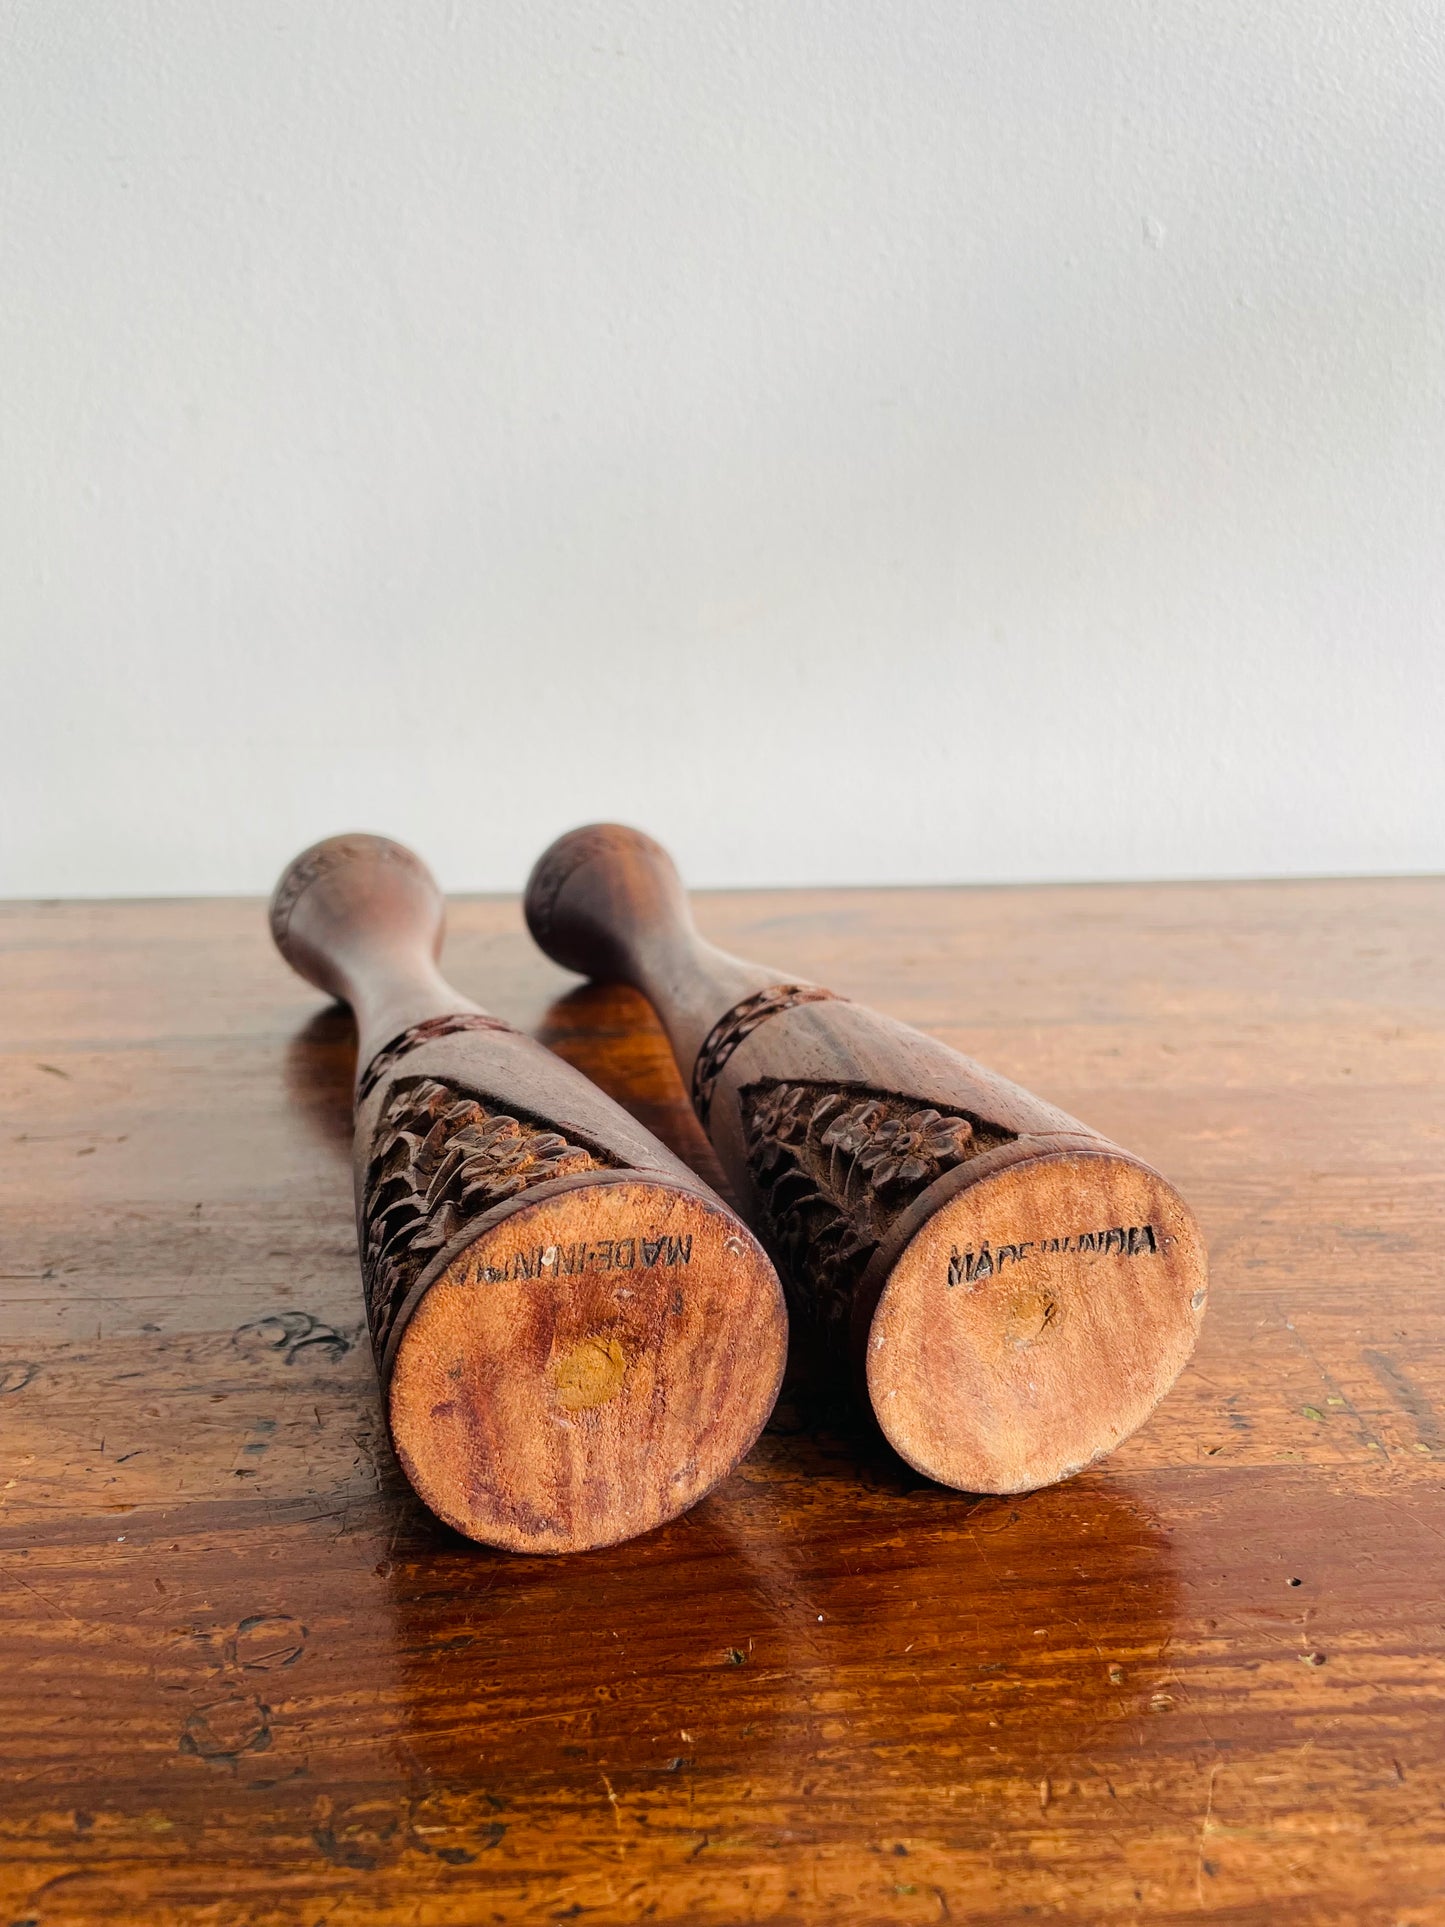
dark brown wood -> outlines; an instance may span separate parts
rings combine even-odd
[[[695,902],[705,936],[897,1013],[1140,1150],[1194,1199],[1212,1252],[1211,1310],[1192,1361],[1149,1425],[1079,1478],[1026,1498],[969,1500],[924,1480],[790,1389],[739,1472],[658,1533],[574,1559],[536,1560],[460,1540],[417,1503],[388,1450],[359,1303],[349,1180],[354,1029],[278,962],[256,901],[0,904],[0,1896],[4,1927],[466,1927],[560,1921],[626,1927],[858,1927],[1037,1922],[1053,1927],[1438,1927],[1445,1879],[1445,1292],[1445,881],[1418,879],[1272,885],[710,893]],[[711,1156],[649,1007],[631,990],[574,990],[529,941],[515,899],[450,904],[447,975],[602,1083],[690,1164]]]
[[[413,852],[384,838],[350,834],[308,849],[283,874],[270,907],[273,938],[297,972],[351,1006],[358,1026],[354,1183],[368,1317],[394,1450],[414,1488],[438,1516],[472,1538],[526,1552],[576,1552],[648,1532],[702,1498],[753,1444],[778,1395],[786,1349],[786,1321],[775,1273],[737,1216],[637,1122],[576,1070],[455,991],[437,972],[445,909],[433,878]]]
[[[667,1030],[698,1115],[752,1222],[783,1272],[795,1324],[858,1379],[889,1442],[913,1467],[964,1491],[1023,1492],[1075,1475],[1136,1431],[1179,1375],[1196,1340],[1207,1297],[1205,1251],[1192,1213],[1158,1172],[1082,1123],[929,1037],[819,986],[731,956],[700,939],[674,864],[654,840],[620,825],[594,825],[559,838],[537,862],[525,895],[529,928],[552,959],[593,979],[628,983],[649,997]]]

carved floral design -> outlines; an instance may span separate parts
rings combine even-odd
[[[874,1098],[848,1108],[840,1095],[837,1114],[828,1119],[820,1141],[840,1156],[851,1156],[879,1191],[894,1185],[922,1186],[969,1155],[975,1128],[969,1120],[924,1108],[900,1118],[889,1114],[885,1103]],[[814,1123],[824,1121],[815,1112]]]
[[[500,1203],[542,1183],[601,1167],[606,1159],[536,1121],[486,1109],[483,1104],[452,1084],[429,1077],[400,1079],[393,1088],[381,1118],[364,1184],[362,1276],[377,1357],[383,1356],[397,1312],[421,1271],[467,1224]]]
[[[715,1024],[704,1041],[694,1067],[692,1082],[693,1106],[703,1126],[707,1126],[715,1085],[724,1067],[741,1043],[765,1021],[785,1010],[811,1002],[835,1000],[837,994],[819,986],[782,984],[754,993],[734,1006]]]
[[[742,1095],[749,1163],[762,1208],[765,1235],[778,1262],[794,1315],[813,1326],[826,1343],[846,1348],[853,1295],[870,1259],[906,1207],[945,1171],[1012,1138],[1009,1134],[957,1113],[945,1113],[898,1095],[769,1080],[746,1088]]]

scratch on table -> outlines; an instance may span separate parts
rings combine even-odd
[[[616,1829],[620,1834],[622,1827],[620,1805],[608,1776],[604,1773],[600,1773],[600,1777],[613,1811]]]
[[[1206,1864],[1204,1856],[1205,1844],[1211,1821],[1215,1784],[1220,1765],[1216,1763],[1210,1769],[1205,1812],[1201,1823],[1196,1872],[1196,1888],[1199,1905],[1204,1905],[1203,1878]]]
[[[976,1532],[970,1528],[966,1535],[973,1541],[981,1559],[991,1578],[997,1583],[999,1576],[981,1545]]]
[[[49,1610],[85,1631],[85,1624],[67,1610],[50,1599],[32,1584],[6,1566],[0,1565],[0,1572],[39,1599]]]

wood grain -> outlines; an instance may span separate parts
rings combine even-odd
[[[1148,1427],[1088,1475],[1025,1499],[972,1501],[923,1482],[794,1387],[743,1468],[684,1518],[636,1542],[560,1563],[485,1551],[432,1522],[388,1458],[361,1318],[348,1194],[350,1027],[315,1003],[273,955],[258,904],[0,905],[0,1461],[0,1922],[196,1924],[583,1922],[1270,1922],[1276,1927],[1433,1927],[1445,1917],[1445,1315],[1439,1273],[1445,1199],[1445,882],[1405,881],[1199,887],[756,894],[702,900],[706,933],[743,954],[785,954],[799,971],[937,1034],[1141,1151],[1195,1202],[1212,1252],[1212,1310],[1193,1362]],[[448,975],[595,1075],[716,1183],[662,1038],[633,994],[574,994],[528,945],[514,902],[454,905]]]

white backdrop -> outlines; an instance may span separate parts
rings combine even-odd
[[[672,843],[696,883],[1193,875],[1445,868],[1445,63],[1439,0],[1022,0],[427,3],[0,0],[0,892],[114,894],[262,890],[300,844],[342,827],[380,828],[416,843],[451,887],[513,887],[554,831],[599,815],[638,821]]]

